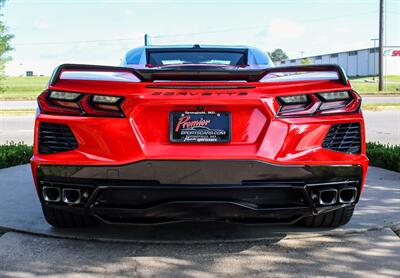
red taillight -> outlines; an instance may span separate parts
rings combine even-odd
[[[38,98],[38,102],[41,113],[53,114],[72,115],[89,116],[112,117],[124,117],[124,115],[121,106],[124,97],[114,96],[92,95],[72,92],[50,91],[44,91]]]
[[[353,113],[359,110],[361,103],[361,98],[355,91],[339,91],[335,92],[329,92],[310,94],[306,94],[276,97],[279,104],[279,109],[276,116],[288,117],[306,116],[348,113]]]

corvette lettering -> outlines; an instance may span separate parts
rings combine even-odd
[[[218,92],[214,93],[210,92],[153,92],[152,95],[155,96],[200,96],[214,96],[212,95],[219,96],[245,96],[248,94],[245,92]]]

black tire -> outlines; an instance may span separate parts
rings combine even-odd
[[[307,227],[323,227],[321,228],[337,227],[348,223],[352,217],[354,210],[354,206],[349,206],[325,213],[314,216],[305,217],[301,219],[298,223],[299,225]]]
[[[92,226],[96,223],[95,218],[91,216],[73,213],[67,211],[54,208],[50,207],[42,206],[43,213],[46,220],[49,224],[55,227],[65,228],[78,227],[85,227]]]

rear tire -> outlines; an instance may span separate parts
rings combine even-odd
[[[95,218],[91,216],[73,213],[67,211],[54,208],[50,207],[42,206],[43,213],[46,220],[49,224],[55,227],[65,228],[76,227],[85,227],[92,226],[96,223]]]
[[[354,206],[349,206],[325,213],[314,216],[310,216],[302,218],[298,223],[299,225],[307,227],[323,227],[321,228],[337,227],[348,223],[352,217],[354,210]]]

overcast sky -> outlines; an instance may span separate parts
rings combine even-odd
[[[6,72],[10,75],[17,75],[31,69],[36,74],[49,75],[57,64],[66,63],[86,63],[112,65],[118,65],[121,58],[127,50],[143,44],[143,35],[147,33],[152,36],[152,44],[240,44],[256,46],[267,51],[282,47],[291,58],[370,47],[374,45],[370,39],[378,37],[378,0],[325,0],[239,1],[206,1],[154,1],[91,0],[78,1],[54,0],[50,1],[30,0],[8,0],[2,13],[10,32],[16,35],[12,42],[15,49],[11,54],[14,60],[7,65]],[[387,0],[387,21],[386,39],[387,45],[400,45],[400,0]]]

